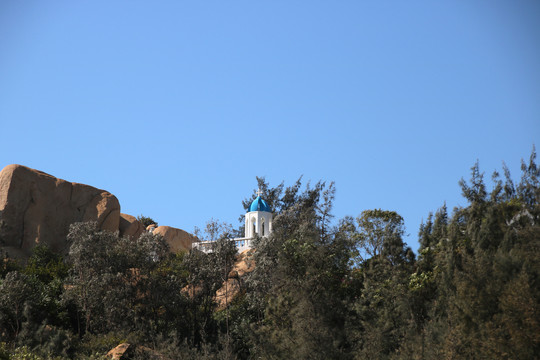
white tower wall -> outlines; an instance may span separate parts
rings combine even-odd
[[[245,217],[245,238],[252,238],[258,236],[262,237],[270,234],[272,230],[272,213],[264,211],[253,211],[247,213]]]

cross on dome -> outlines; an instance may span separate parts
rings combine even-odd
[[[256,193],[258,195],[256,199],[254,199],[249,208],[249,212],[256,211],[260,211],[271,212],[270,208],[264,199],[260,196],[263,192],[259,189]]]
[[[260,188],[261,187],[259,187],[257,192],[255,193],[259,196],[261,196],[263,193]]]

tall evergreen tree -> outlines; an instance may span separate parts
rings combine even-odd
[[[343,301],[343,281],[346,277],[350,250],[345,239],[338,237],[328,224],[334,191],[333,184],[318,183],[313,187],[308,186],[304,192],[300,192],[300,181],[283,191],[283,197],[274,201],[278,206],[278,212],[274,219],[273,232],[269,238],[260,239],[256,244],[255,258],[256,268],[248,278],[248,301],[255,305],[257,323],[252,326],[254,333],[252,340],[256,355],[265,358],[280,358],[289,357],[303,359],[313,359],[344,358],[346,351],[346,337],[343,331],[346,313]]]
[[[507,168],[503,165],[504,183],[497,172],[493,174],[494,188],[488,192],[477,163],[473,168],[470,182],[460,181],[464,197],[470,202],[467,207],[455,209],[448,226],[442,226],[443,233],[430,232],[430,243],[437,242],[433,266],[437,288],[430,310],[430,320],[424,331],[430,352],[426,355],[433,357],[438,356],[486,359],[497,358],[534,358],[539,351],[539,338],[532,334],[539,334],[538,321],[540,294],[538,290],[540,241],[538,195],[539,191],[538,168],[535,162],[536,156],[534,148],[528,164],[522,163],[522,179],[515,187]],[[440,343],[439,351],[432,350]]]

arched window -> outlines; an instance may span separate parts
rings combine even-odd
[[[265,229],[265,225],[264,218],[262,218],[260,219],[261,223],[261,234],[259,235],[264,236],[266,235]]]
[[[251,237],[255,237],[256,235],[256,219],[257,218],[253,217],[251,219],[251,227],[252,231],[251,233]]]

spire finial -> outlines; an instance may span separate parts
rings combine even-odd
[[[257,192],[255,193],[259,196],[261,196],[263,192],[261,191],[260,187],[259,187]]]

